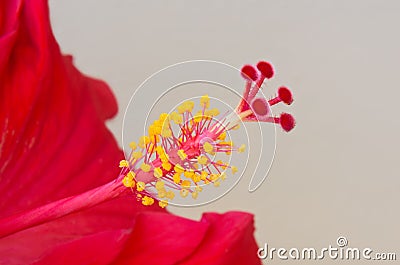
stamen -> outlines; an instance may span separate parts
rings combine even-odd
[[[281,117],[274,117],[272,122],[280,124],[283,130],[287,132],[291,131],[295,126],[295,120],[291,114],[285,113],[283,113],[279,116]]]
[[[263,97],[254,98],[264,80],[272,77],[274,73],[273,67],[269,63],[262,61],[257,64],[258,73],[253,66],[245,65],[240,72],[246,81],[243,97],[235,111],[226,113],[218,118],[220,111],[215,108],[210,108],[210,97],[206,94],[199,99],[200,110],[193,113],[195,103],[191,101],[185,101],[169,114],[163,113],[148,127],[148,135],[142,136],[137,145],[134,141],[130,145],[132,152],[130,158],[120,162],[121,172],[121,183],[138,194],[138,199],[145,205],[152,205],[157,196],[159,200],[158,205],[165,208],[168,204],[168,200],[172,200],[175,196],[174,190],[179,191],[180,196],[186,198],[190,192],[193,199],[197,199],[202,189],[201,184],[207,185],[211,183],[216,187],[220,186],[222,181],[226,180],[228,168],[234,174],[238,172],[238,168],[220,160],[214,162],[212,156],[223,153],[229,156],[233,152],[243,153],[246,148],[244,144],[238,147],[232,141],[226,140],[227,131],[238,129],[241,122],[254,121],[260,121],[280,124],[284,131],[290,131],[295,125],[295,120],[290,114],[284,113],[279,117],[272,117],[270,107],[281,101],[289,105],[293,100],[290,90],[285,87],[278,88],[278,96],[268,101]],[[176,126],[171,126],[173,122]],[[139,147],[139,151],[134,151]]]
[[[243,96],[244,100],[247,100],[251,88],[252,82],[257,80],[258,78],[258,74],[256,70],[253,66],[249,65],[245,65],[241,70],[241,73],[246,82],[245,90]]]
[[[260,71],[261,75],[258,81],[257,82],[257,87],[261,87],[265,79],[265,78],[270,79],[272,78],[274,74],[274,70],[272,65],[269,63],[265,61],[259,61],[257,65],[257,69]]]
[[[288,88],[283,86],[278,89],[278,96],[270,100],[269,101],[269,105],[272,106],[280,102],[284,102],[285,104],[290,105],[293,101],[293,97],[291,92]]]

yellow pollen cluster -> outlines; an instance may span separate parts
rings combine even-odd
[[[239,154],[240,153],[243,153],[245,151],[246,147],[243,143],[238,149]]]
[[[150,197],[146,196],[145,195],[142,199],[142,204],[146,206],[149,206],[153,204],[154,203],[154,199]]]
[[[210,104],[210,100],[208,95],[207,94],[203,96],[202,96],[200,100],[200,104],[203,108],[207,108],[205,109],[209,108]]]
[[[140,192],[144,190],[146,185],[144,182],[140,181],[138,181],[136,187],[138,192],[139,191]]]
[[[137,146],[136,142],[131,142],[129,145],[132,150],[136,150]]]
[[[208,142],[206,142],[203,144],[203,148],[206,153],[207,151],[207,153],[212,155],[213,153],[214,148],[213,145]]]
[[[169,117],[171,121],[172,120],[175,124],[181,124],[183,123],[183,119],[181,115],[180,115],[176,112],[172,112]]]
[[[235,166],[231,166],[231,167],[232,174],[236,174],[234,173],[238,172],[238,168]]]
[[[199,156],[197,160],[199,164],[204,165],[205,165],[209,162],[208,161],[207,157],[206,157],[202,155],[200,156]]]
[[[129,171],[127,175],[126,174],[122,181],[124,186],[130,188],[134,187],[136,183],[135,182],[135,173],[131,171]]]
[[[145,148],[146,145],[150,143],[150,138],[147,136],[142,136],[139,141],[139,147],[144,148]]]
[[[149,172],[151,169],[151,165],[144,163],[139,167],[141,168],[143,172]]]
[[[192,112],[193,109],[195,104],[194,103],[193,101],[187,101],[183,102],[181,105],[180,104],[177,108],[178,113],[181,114],[185,113],[186,112]]]
[[[120,169],[121,168],[125,167],[129,167],[129,162],[125,160],[121,160],[119,164]]]
[[[162,164],[162,168],[166,170],[166,171],[170,171],[172,167],[172,165],[168,162],[163,162]]]
[[[132,154],[132,158],[137,159],[141,158],[143,156],[142,152],[138,151],[137,152],[133,152]]]
[[[168,201],[164,200],[160,200],[159,202],[159,206],[162,208],[164,208],[168,205]]]
[[[161,168],[158,167],[154,169],[154,176],[157,178],[161,178],[163,174],[163,172]]]
[[[187,157],[187,155],[184,151],[184,150],[179,149],[177,153],[181,160],[185,160]]]
[[[195,105],[194,101],[185,101],[169,114],[163,113],[148,127],[148,135],[140,137],[138,143],[132,141],[129,145],[132,150],[130,159],[120,161],[119,165],[124,175],[122,181],[123,185],[139,193],[138,198],[144,205],[154,205],[154,198],[158,198],[158,205],[163,208],[167,206],[169,201],[175,198],[174,188],[182,198],[186,198],[190,192],[192,199],[197,199],[204,185],[212,184],[217,188],[227,177],[226,170],[230,170],[234,174],[238,172],[238,168],[220,160],[216,161],[211,157],[221,152],[229,156],[234,150],[240,153],[245,151],[245,144],[237,148],[232,141],[226,140],[229,127],[222,125],[215,117],[221,113],[217,108],[210,109],[210,99],[207,94],[200,98],[200,109],[196,114],[192,113]],[[179,128],[179,134],[175,133],[175,128]]]

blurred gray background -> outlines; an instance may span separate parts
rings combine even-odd
[[[256,237],[260,245],[267,243],[272,247],[310,247],[321,248],[336,244],[337,236],[346,236],[351,247],[370,248],[377,252],[397,252],[399,260],[400,230],[399,193],[400,183],[399,164],[399,146],[400,120],[398,116],[400,43],[400,1],[313,1],[309,0],[289,1],[110,1],[89,0],[58,1],[52,0],[50,6],[53,28],[63,52],[73,54],[78,67],[85,73],[105,80],[112,88],[119,102],[120,114],[108,124],[120,142],[121,137],[123,113],[128,103],[131,92],[153,73],[169,65],[186,60],[205,59],[220,61],[239,68],[246,63],[255,63],[260,59],[267,59],[273,63],[277,71],[275,86],[269,86],[266,95],[272,95],[277,85],[285,84],[292,88],[295,95],[295,102],[290,108],[280,107],[277,111],[289,111],[296,116],[298,125],[292,133],[286,134],[278,130],[276,156],[267,180],[259,190],[251,194],[247,192],[248,181],[243,181],[225,197],[209,205],[192,209],[170,207],[170,210],[180,215],[197,219],[206,211],[244,210],[255,214]],[[339,261],[326,260],[309,263],[322,264],[335,264]],[[285,264],[299,264],[305,261],[285,261]],[[365,260],[354,263],[364,264]],[[281,264],[275,259],[274,264]]]

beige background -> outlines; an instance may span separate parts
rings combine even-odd
[[[338,236],[346,236],[351,247],[369,247],[377,251],[396,252],[400,260],[399,198],[400,179],[399,168],[399,139],[400,125],[398,100],[400,93],[399,83],[400,39],[398,28],[400,24],[400,1],[395,1],[238,1],[73,1],[49,1],[54,30],[63,51],[74,55],[79,68],[86,73],[106,80],[112,87],[118,99],[121,111],[117,118],[108,124],[120,141],[123,111],[127,105],[131,91],[151,74],[170,64],[193,59],[207,59],[221,61],[237,67],[245,63],[254,63],[261,59],[269,59],[278,71],[275,85],[286,84],[294,89],[296,103],[288,110],[297,116],[298,125],[292,134],[278,133],[276,157],[268,179],[256,193],[247,194],[248,181],[244,181],[223,199],[203,207],[190,209],[172,208],[172,212],[198,219],[203,211],[216,211],[241,210],[255,213],[257,239],[261,245],[266,242],[273,247],[309,247],[322,248],[335,243]],[[336,262],[326,259],[315,264],[336,264]],[[304,262],[292,261],[284,264],[299,264]]]

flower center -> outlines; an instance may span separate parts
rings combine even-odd
[[[230,169],[234,175],[238,170],[236,167],[220,160],[215,161],[218,153],[230,156],[232,152],[245,152],[245,145],[237,146],[231,141],[226,140],[227,133],[231,130],[237,129],[241,121],[260,121],[280,124],[283,130],[288,131],[292,130],[295,125],[295,119],[289,114],[283,112],[279,118],[271,116],[270,107],[280,102],[290,105],[293,100],[290,90],[285,87],[278,88],[278,96],[267,101],[264,97],[256,97],[264,81],[273,77],[274,69],[268,62],[260,61],[255,68],[249,65],[244,66],[241,73],[246,81],[243,97],[235,111],[221,117],[218,108],[210,109],[210,100],[207,94],[200,98],[200,109],[194,114],[195,101],[185,101],[170,113],[163,113],[148,127],[148,135],[141,137],[138,143],[132,142],[130,146],[132,150],[129,159],[120,162],[121,172],[119,178],[125,186],[131,188],[144,205],[152,205],[155,198],[159,200],[159,206],[164,207],[175,197],[175,192],[179,192],[180,196],[187,197],[190,193],[195,200],[202,190],[202,186],[212,184],[217,187],[227,177],[226,170]]]

